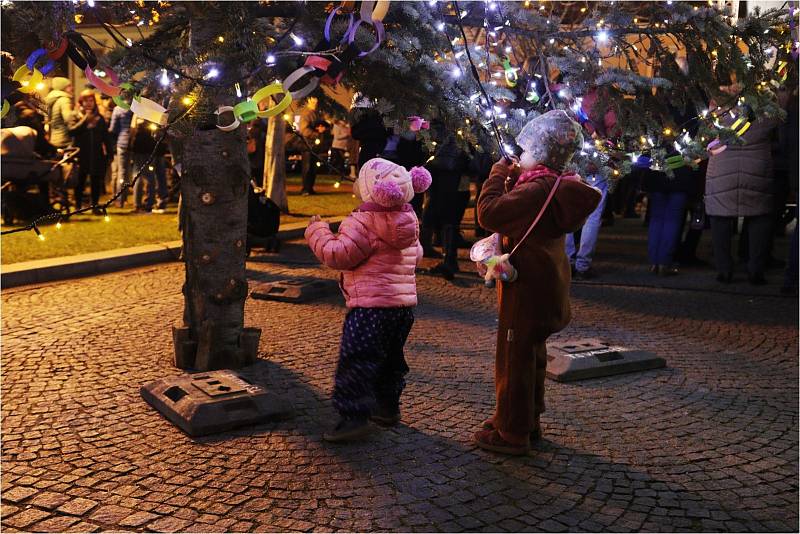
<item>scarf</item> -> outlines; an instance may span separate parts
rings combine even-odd
[[[545,165],[539,164],[533,168],[522,173],[516,182],[514,187],[527,183],[529,183],[541,178],[549,177],[558,178],[559,174]],[[561,180],[582,181],[579,175],[571,172],[560,175]]]

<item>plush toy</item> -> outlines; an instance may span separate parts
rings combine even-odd
[[[516,280],[517,276],[517,272],[509,260],[510,254],[503,254],[500,241],[501,238],[499,234],[495,233],[490,236],[475,243],[470,251],[470,259],[476,263],[478,274],[484,278],[486,287],[494,287],[497,279],[507,282],[512,282]]]

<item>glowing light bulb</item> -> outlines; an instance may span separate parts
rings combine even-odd
[[[110,223],[110,218],[106,213],[104,216],[104,222],[108,223],[109,221]]]
[[[62,228],[62,224],[60,221],[56,223],[55,227],[58,231],[59,230]]]
[[[219,76],[219,70],[215,67],[210,69],[206,76],[207,79],[215,78]]]
[[[319,162],[316,162],[316,166],[319,167],[321,167],[322,163],[321,165],[321,162],[317,161]]]
[[[314,142],[315,145],[319,145],[321,143],[320,139],[315,139]]]
[[[181,101],[183,104],[183,105],[187,106],[191,105],[193,101],[191,97],[187,96],[184,96]]]
[[[609,35],[607,31],[606,30],[602,30],[596,34],[596,37],[597,41],[602,43],[607,42]]]
[[[170,82],[166,69],[162,69],[162,71],[160,79],[160,84],[163,86],[168,86]]]
[[[95,7],[95,1],[93,0],[88,0],[87,3],[89,7]]]
[[[218,36],[217,39],[218,42],[220,43],[224,43],[224,36]]]
[[[41,233],[36,234],[38,235],[39,240],[43,241],[45,240],[45,236]]]
[[[285,121],[289,121],[291,120],[291,116],[289,114],[285,114],[284,113],[283,118]]]
[[[459,78],[461,75],[461,71],[458,67],[454,67],[451,71],[451,76],[454,78]]]
[[[40,82],[36,84],[35,89],[39,91],[43,90],[45,88],[45,84],[41,82]]]
[[[341,184],[337,181],[338,182],[335,182],[333,187],[337,189],[339,188]]]
[[[276,61],[276,59],[274,55],[273,54],[269,54],[266,59],[266,63],[267,65],[271,65],[275,63]]]
[[[438,22],[436,25],[436,29],[439,31],[443,31],[445,27],[445,26],[444,22]]]
[[[299,46],[303,45],[304,41],[304,39],[300,37],[293,33],[290,33],[290,37],[294,40],[295,45]]]
[[[488,7],[490,11],[492,11],[496,10],[497,6],[495,2],[489,2]]]

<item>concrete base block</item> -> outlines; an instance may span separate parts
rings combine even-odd
[[[609,344],[597,339],[591,338],[548,344],[548,363],[546,376],[552,380],[563,382],[574,381],[666,367],[666,361],[653,353]]]
[[[333,280],[319,279],[290,279],[273,282],[252,283],[251,297],[255,299],[283,301],[281,302],[303,303],[326,297],[339,291],[337,282]]]
[[[253,424],[267,420],[279,420],[288,418],[291,414],[291,406],[287,402],[260,386],[249,382],[236,372],[228,370],[215,371],[186,374],[174,377],[158,380],[142,386],[140,392],[144,400],[171,422],[192,437],[222,432],[241,426]]]

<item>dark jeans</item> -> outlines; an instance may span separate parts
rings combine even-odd
[[[770,240],[774,218],[774,214],[766,214],[757,216],[745,217],[748,239],[748,273],[752,276],[763,275],[768,259]],[[711,222],[714,257],[715,264],[718,272],[725,275],[733,273],[734,267],[731,242],[737,222],[737,217],[727,217],[711,216]]]
[[[302,152],[302,192],[307,193],[313,193],[317,172],[317,158],[313,153],[309,151]]]
[[[409,371],[403,351],[406,340],[414,321],[413,308],[407,307],[388,308],[352,308],[347,313],[342,334],[339,359],[334,380],[333,405],[343,419],[366,419],[378,408],[387,413],[398,413],[400,396],[405,386],[404,376]]]
[[[99,201],[100,196],[103,189],[105,174],[96,174],[90,176],[91,200],[91,204],[96,205]],[[89,175],[87,171],[80,169],[78,177],[78,181],[74,191],[75,195],[75,201],[76,209],[81,209],[83,201],[83,196],[87,178]]]
[[[151,163],[145,168],[144,165],[150,155],[144,154],[133,154],[133,169],[134,177],[141,169],[141,173],[134,186],[134,203],[136,209],[147,211],[151,211],[155,204],[157,208],[163,209],[166,208],[168,200],[168,191],[166,181],[166,172],[163,157],[155,157]],[[147,187],[146,196],[144,190],[145,186]]]
[[[686,193],[680,192],[651,192],[649,197],[651,217],[648,227],[648,255],[651,265],[672,265],[673,257],[680,237],[681,219],[683,215],[687,197]]]
[[[347,174],[347,170],[345,166],[345,150],[336,148],[331,148],[331,153],[330,160],[331,166],[343,173]]]

